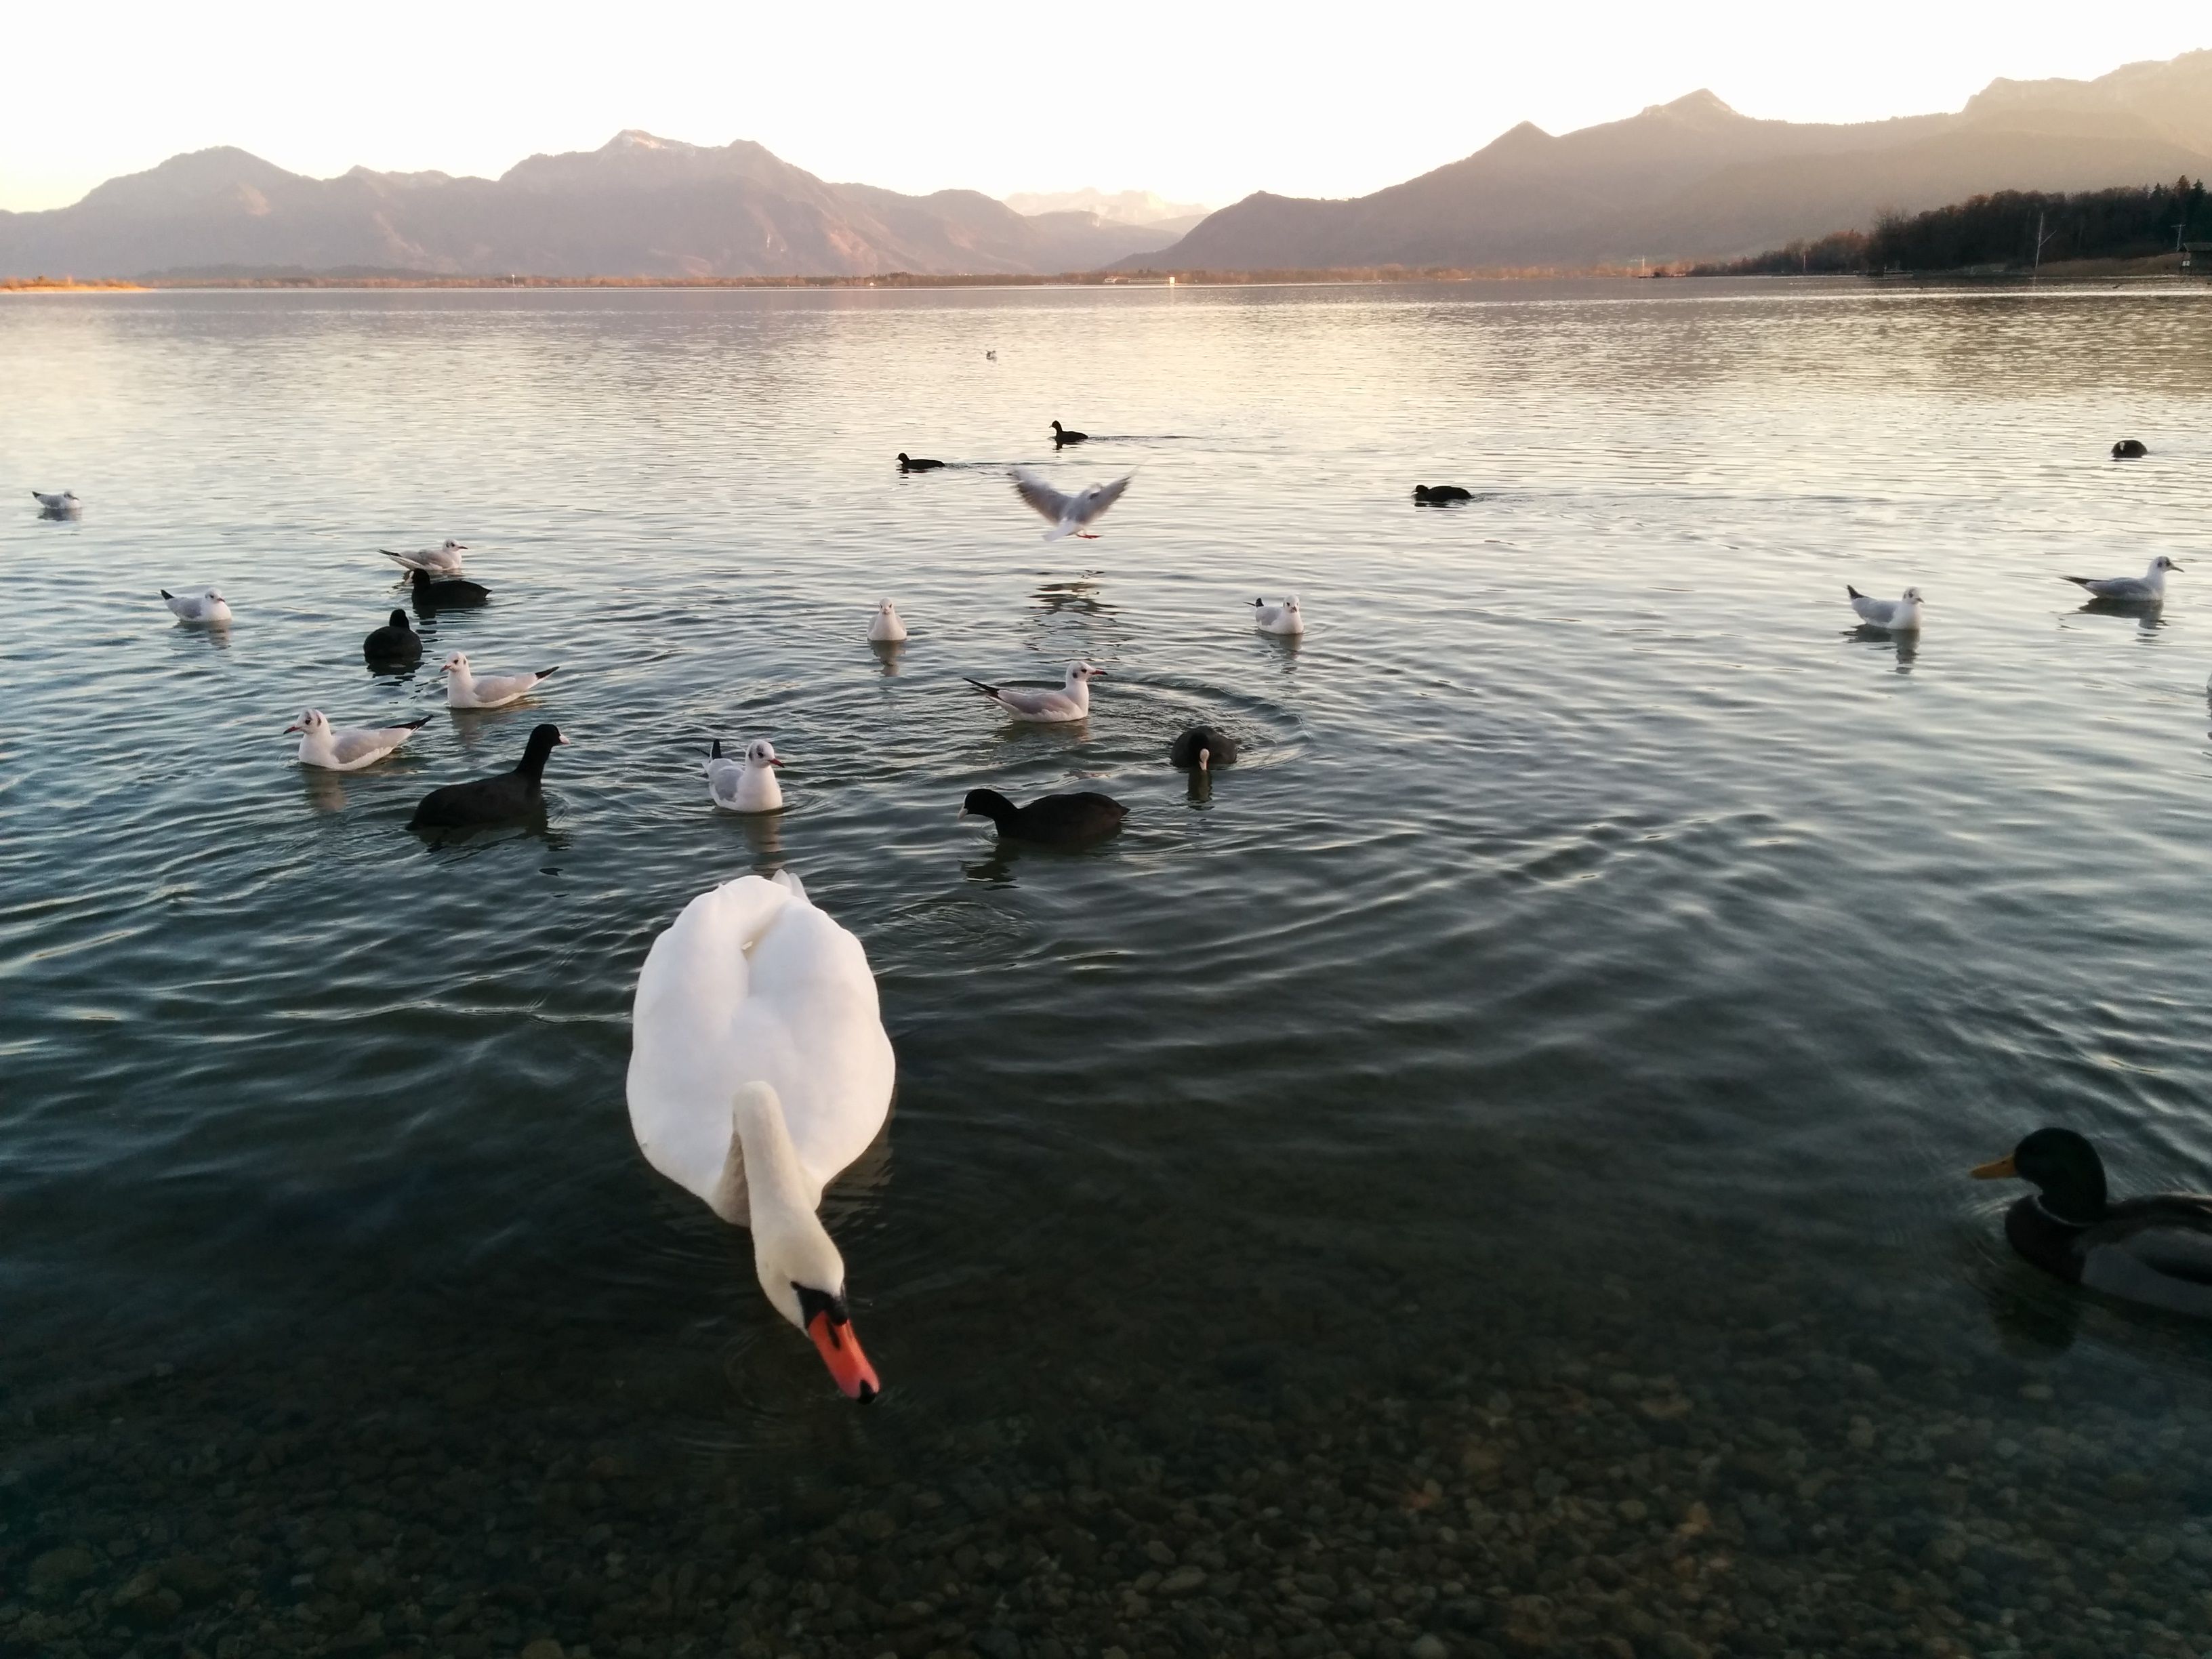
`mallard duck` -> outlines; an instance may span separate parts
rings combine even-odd
[[[2021,1256],[2061,1279],[2127,1300],[2180,1313],[2212,1318],[2212,1195],[2169,1194],[2108,1202],[2104,1168],[2097,1152],[2083,1136],[2062,1127],[2044,1127],[2025,1137],[2009,1155],[1972,1170],[1975,1179],[2022,1178],[2039,1189],[2015,1203],[2006,1214],[2006,1237]]]

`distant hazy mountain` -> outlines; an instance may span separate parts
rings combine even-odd
[[[1077,191],[1046,193],[1018,193],[1004,198],[1007,205],[1025,216],[1069,211],[1091,213],[1114,223],[1160,228],[1179,235],[1205,218],[1211,210],[1200,204],[1172,204],[1149,191],[1128,191],[1109,193],[1088,187]]]
[[[1166,252],[1123,259],[1124,268],[1253,270],[1437,264],[1465,268],[1592,264],[1740,254],[1870,223],[1881,210],[1916,211],[1999,189],[2082,190],[2212,173],[2212,50],[2124,68],[2096,81],[1995,82],[1959,112],[1850,125],[1808,125],[1747,118],[1705,90],[1622,120],[1554,137],[1525,123],[1464,160],[1364,198],[1332,201],[1257,194],[1214,214]]]
[[[1170,241],[1182,228],[1147,228],[1066,210],[1029,217],[981,193],[956,190],[916,198],[863,185],[830,184],[748,142],[703,148],[627,131],[597,151],[531,156],[497,179],[355,171],[323,181],[289,173],[240,149],[222,148],[177,156],[149,171],[103,183],[76,205],[40,213],[0,213],[0,274],[126,276],[155,274],[369,271],[453,275],[703,276],[921,273],[1031,274],[1092,269]]]

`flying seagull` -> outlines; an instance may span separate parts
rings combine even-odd
[[[1053,526],[1042,538],[1050,542],[1073,534],[1088,539],[1096,538],[1084,527],[1098,519],[1118,500],[1134,476],[1127,475],[1111,483],[1092,484],[1075,495],[1062,495],[1038,475],[1024,468],[1015,468],[1011,474],[1018,495]]]

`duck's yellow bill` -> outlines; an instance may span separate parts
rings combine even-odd
[[[2014,1156],[2007,1155],[2002,1158],[1974,1167],[1970,1173],[1973,1178],[1983,1180],[2012,1178],[2017,1175]]]

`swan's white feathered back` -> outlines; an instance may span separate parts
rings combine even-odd
[[[637,984],[627,1089],[634,1134],[653,1168],[709,1201],[732,1148],[733,1097],[742,1083],[765,1080],[780,1098],[792,1139],[814,1188],[808,1201],[871,1146],[885,1121],[895,1068],[871,969],[858,939],[810,903],[798,886],[746,875],[696,896],[653,945]]]

